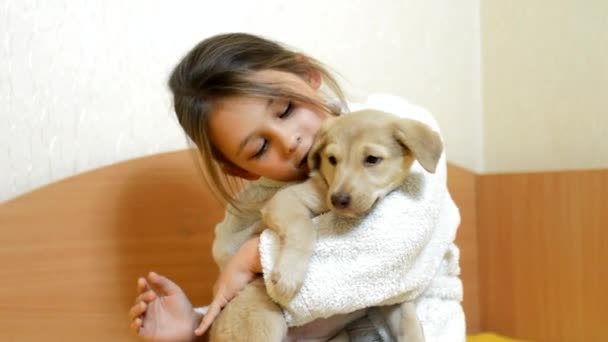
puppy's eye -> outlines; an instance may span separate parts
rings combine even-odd
[[[329,155],[328,160],[330,164],[335,166],[337,164],[337,160],[334,156],[330,156]]]
[[[369,166],[378,164],[379,163],[383,160],[382,159],[381,157],[377,157],[372,155],[370,155],[365,158],[365,164]]]

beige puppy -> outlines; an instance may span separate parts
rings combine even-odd
[[[442,152],[442,141],[438,134],[429,127],[417,121],[400,118],[388,113],[372,110],[364,110],[329,119],[324,122],[308,157],[308,162],[311,172],[309,179],[301,183],[281,189],[267,202],[262,210],[263,226],[273,230],[279,238],[281,245],[271,277],[280,302],[287,302],[294,297],[302,285],[313,249],[316,237],[316,230],[312,222],[312,217],[331,210],[342,216],[357,217],[368,212],[378,200],[401,185],[409,173],[412,163],[416,160],[429,172],[433,173]],[[219,315],[211,330],[210,337],[212,341],[280,341],[285,334],[287,327],[279,307],[270,300],[259,279],[243,290]],[[378,308],[393,335],[398,341],[424,341],[422,330],[416,316],[414,304],[408,302],[398,305]]]
[[[401,185],[409,173],[412,163],[416,160],[429,172],[433,173],[442,152],[442,141],[438,134],[426,125],[418,121],[400,118],[388,113],[372,110],[365,110],[326,120],[307,159],[312,172],[308,181],[279,190],[262,210],[263,222],[279,236],[281,246],[271,277],[280,300],[286,302],[293,298],[302,285],[315,242],[315,230],[311,217],[331,210],[342,216],[357,217],[367,213],[377,201]],[[413,303],[403,303],[400,310],[380,310],[387,315],[387,322],[392,332],[400,341],[408,335],[408,341],[419,341],[423,339]]]

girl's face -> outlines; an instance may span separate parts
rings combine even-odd
[[[212,144],[232,163],[239,168],[248,172],[251,177],[260,176],[281,181],[293,181],[306,178],[309,171],[306,162],[307,156],[323,120],[331,115],[330,114],[299,103],[280,100],[271,100],[254,97],[237,96],[223,99],[215,103],[209,118],[209,134]],[[277,84],[309,97],[319,99],[317,91],[321,83],[317,77],[304,79],[292,73],[271,70],[257,72],[253,77],[254,81]]]

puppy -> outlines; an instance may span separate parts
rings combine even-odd
[[[287,302],[294,297],[301,287],[308,268],[308,262],[312,254],[316,236],[316,230],[312,222],[312,217],[331,210],[340,215],[350,217],[358,217],[368,212],[378,200],[401,185],[409,173],[411,166],[416,159],[426,171],[434,173],[443,148],[440,136],[428,126],[415,120],[399,118],[391,114],[374,110],[364,110],[329,119],[324,122],[308,157],[308,164],[311,170],[309,180],[280,190],[266,203],[261,212],[264,224],[278,235],[281,245],[271,277],[279,302]],[[424,341],[422,330],[415,313],[415,305],[409,301],[399,305],[379,308],[391,332],[398,341]]]

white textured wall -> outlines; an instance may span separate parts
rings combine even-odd
[[[604,168],[608,166],[608,0],[546,0],[524,1],[487,0],[481,2],[483,81],[483,110],[484,172],[496,172]]]
[[[481,168],[481,114],[479,62],[479,0],[450,1],[446,0],[306,1],[234,1],[138,1],[0,0],[0,119],[0,202],[44,184],[96,167],[138,156],[185,147],[185,140],[173,118],[169,96],[165,83],[169,71],[182,55],[199,40],[215,33],[231,31],[244,31],[266,35],[294,46],[324,61],[342,75],[345,87],[355,93],[379,91],[395,93],[432,109],[442,126],[452,161],[473,169]]]

